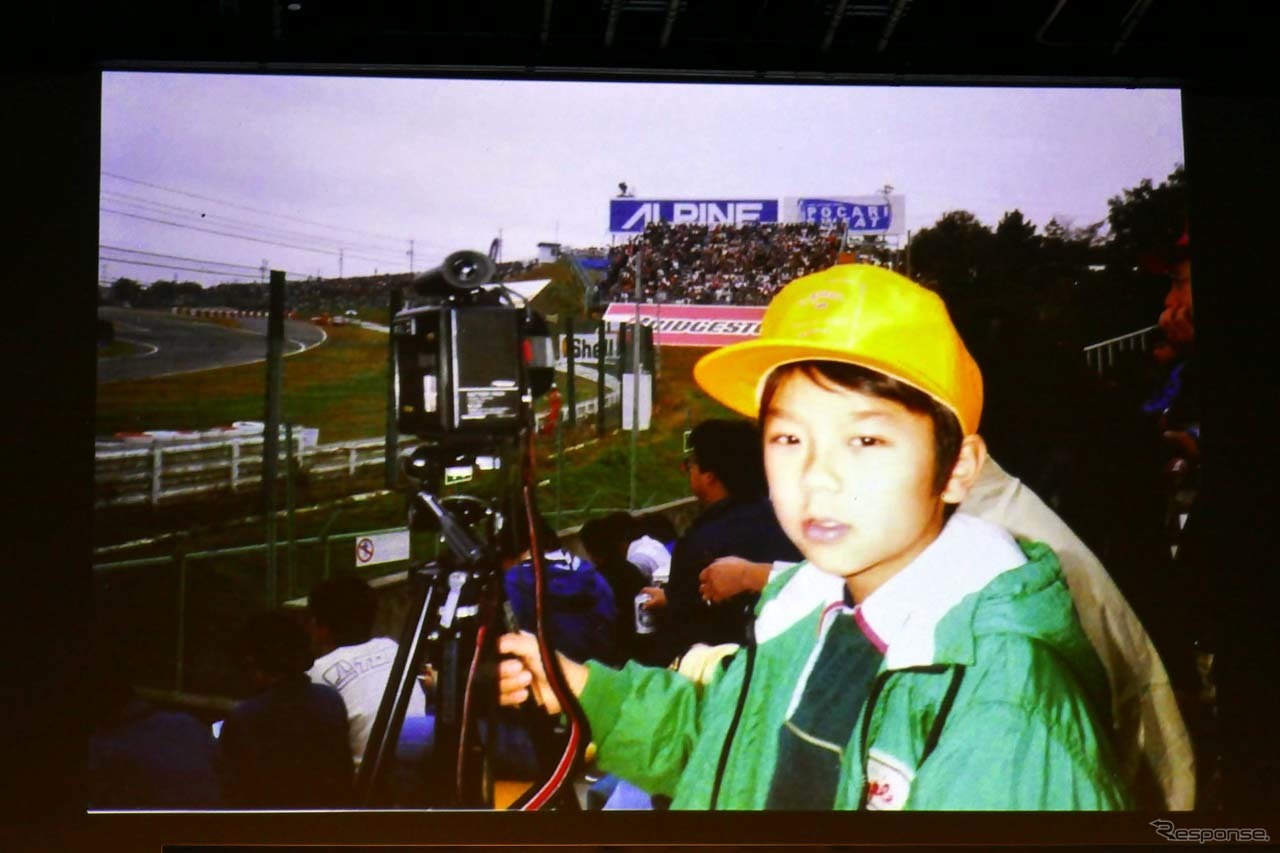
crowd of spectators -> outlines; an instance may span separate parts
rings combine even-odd
[[[399,647],[390,638],[373,636],[378,597],[364,579],[344,574],[313,587],[305,614],[276,610],[251,615],[237,645],[247,696],[210,728],[188,713],[159,709],[133,692],[131,666],[119,643],[104,639],[95,644],[94,691],[102,700],[89,746],[90,809],[198,808],[344,808],[356,804],[355,780]],[[421,804],[427,794],[419,767],[432,742],[433,721],[422,690],[412,691],[397,743],[391,785],[398,803]]]
[[[635,297],[635,256],[641,253],[641,301],[712,304],[765,305],[783,285],[797,277],[829,267],[838,260],[842,233],[810,223],[781,224],[765,223],[711,226],[660,222],[648,224],[642,234],[609,251],[610,266],[599,286],[601,301],[632,301]]]
[[[355,782],[399,646],[394,640],[375,634],[378,598],[364,578],[343,574],[313,587],[304,613],[275,610],[251,614],[235,642],[246,697],[211,727],[189,713],[159,709],[133,692],[133,671],[118,643],[96,643],[93,691],[100,701],[89,748],[90,809],[344,808],[356,805]],[[539,518],[539,535],[548,571],[550,633],[559,649],[572,657],[621,663],[635,656],[633,603],[638,589],[665,581],[674,529],[660,521],[644,523],[622,512],[605,524],[607,536],[590,538],[608,579],[588,559],[565,550],[554,531]],[[432,678],[425,675],[411,693],[392,762],[389,790],[399,806],[425,806],[436,802],[438,782],[424,767],[435,741],[436,693]],[[545,746],[554,736],[517,714],[503,714],[497,732],[498,771],[506,778],[534,778]],[[527,550],[504,566],[505,593],[518,628],[534,631],[533,562]],[[616,554],[601,552],[600,541],[618,545]]]

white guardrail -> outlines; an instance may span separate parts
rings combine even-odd
[[[154,433],[121,440],[100,440],[95,447],[95,504],[100,507],[133,504],[151,504],[212,493],[246,491],[262,484],[262,434],[229,433],[224,437],[214,438],[210,434]],[[348,477],[385,464],[385,439],[381,437],[322,445],[316,443],[316,430],[296,426],[293,435],[295,460],[299,471],[312,478]],[[594,397],[576,404],[577,417],[584,418],[596,414],[597,401]],[[605,397],[606,407],[619,404],[620,391],[608,390]],[[283,429],[279,442],[279,458],[282,464],[287,456]],[[536,416],[537,427],[541,428],[549,414],[543,411]],[[410,439],[403,446],[417,444]]]
[[[1094,368],[1100,376],[1106,369],[1114,367],[1118,353],[1137,350],[1148,351],[1152,334],[1160,327],[1153,325],[1084,347],[1083,352],[1087,365]]]

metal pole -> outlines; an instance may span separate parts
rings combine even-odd
[[[554,516],[556,520],[556,529],[562,527],[560,516],[562,503],[563,457],[564,448],[563,441],[563,419],[558,419],[555,426],[556,472],[554,495]]]
[[[658,347],[657,334],[661,327],[661,306],[665,298],[660,298],[655,293],[655,318],[651,330],[649,351],[652,361],[651,375],[654,389],[656,389],[657,375],[660,371],[660,351]]]
[[[576,346],[575,329],[573,316],[568,316],[565,321],[565,336],[562,340],[567,341],[566,353],[567,363],[567,379],[566,398],[568,414],[568,421],[571,426],[576,425],[576,358],[575,354]]]
[[[641,268],[642,251],[637,256],[635,284],[635,317],[632,332],[632,412],[630,456],[629,510],[636,510],[636,475],[638,446],[640,386],[641,367],[640,360],[641,315],[640,310],[640,300],[642,296],[641,281]]]
[[[163,450],[158,439],[153,439],[153,447],[151,457],[151,477],[150,502],[153,507],[158,504],[160,496],[163,470]]]
[[[178,615],[176,649],[175,678],[175,692],[180,692],[183,688],[185,644],[185,633],[186,615],[185,610],[186,588],[186,553],[178,557],[178,576],[177,609]]]
[[[397,381],[395,359],[395,334],[393,326],[389,341],[387,361],[388,381],[387,385],[384,463],[385,467],[385,485],[388,490],[394,490],[397,485],[398,441],[399,437],[398,414],[396,410],[395,385]],[[403,308],[404,300],[403,293],[398,287],[391,290],[389,301],[390,320],[394,321],[395,316]]]
[[[262,470],[266,524],[267,563],[266,606],[273,609],[277,601],[276,508],[276,481],[278,462],[279,428],[281,416],[284,298],[285,272],[272,269],[270,273],[267,342],[265,415]]]
[[[605,430],[604,418],[605,404],[605,368],[606,334],[605,323],[603,319],[599,320],[597,347],[597,396],[596,425],[597,437],[603,437]]]
[[[286,445],[286,528],[287,550],[287,575],[286,598],[292,598],[296,582],[296,560],[295,519],[296,497],[295,491],[293,423],[285,423]]]
[[[331,527],[341,513],[340,509],[335,511],[326,522],[319,535],[319,540],[322,550],[323,555],[322,568],[322,580],[328,580],[330,576],[330,571],[331,557],[328,539],[329,531]]]

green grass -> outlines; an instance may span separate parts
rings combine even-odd
[[[385,429],[386,335],[360,329],[337,327],[323,346],[285,360],[283,409],[286,420],[320,429],[321,443],[382,435]],[[98,433],[154,429],[200,429],[239,420],[261,419],[264,366],[250,365],[181,376],[104,385],[98,391]],[[597,437],[594,416],[564,428],[562,443],[568,450],[557,475],[554,436],[537,436],[538,479],[553,481],[541,489],[538,502],[545,512],[554,511],[557,478],[562,522],[579,524],[593,509],[627,507],[630,501],[630,432],[620,431],[617,410],[608,413],[605,437]],[[663,348],[655,394],[654,428],[640,434],[637,449],[636,506],[654,505],[687,496],[687,479],[679,469],[683,430],[705,418],[732,415],[699,391],[691,380],[692,364],[704,351],[690,348]],[[154,508],[147,506],[100,510],[95,520],[96,547],[147,537],[167,530],[194,531],[185,540],[186,548],[200,550],[262,541],[263,524],[241,525],[238,520],[262,513],[261,496],[249,494]],[[303,473],[295,481],[299,508],[335,499],[355,491],[372,491],[385,487],[380,471],[371,471],[358,482],[310,482]],[[361,525],[388,526],[403,509],[399,496],[360,507]],[[297,536],[313,535],[319,522],[306,512],[299,516]],[[596,384],[579,377],[574,381],[579,401],[594,397]],[[481,478],[466,488],[482,493],[493,489]],[[162,554],[172,544],[162,543],[145,551]],[[557,376],[563,395],[568,377]],[[285,506],[282,487],[276,507]]]
[[[319,429],[319,442],[330,443],[385,435],[386,417],[388,336],[381,333],[350,326],[328,328],[328,340],[322,345],[284,360],[282,387],[282,417],[288,422]],[[160,378],[111,383],[98,386],[95,429],[98,435],[162,429],[206,429],[242,420],[263,420],[265,404],[265,363],[260,363]],[[596,387],[592,381],[575,376],[577,400],[593,398]],[[557,377],[562,395],[567,397],[566,376]],[[544,397],[538,401],[537,408],[546,408]]]
[[[388,336],[355,326],[329,327],[327,342],[313,349],[284,359],[283,376],[282,416],[286,421],[320,429],[320,442],[328,443],[385,434]],[[242,420],[264,420],[266,364],[259,363],[167,377],[99,385],[96,409],[96,433],[101,434],[158,429],[205,429]]]
[[[636,505],[640,507],[656,505],[689,496],[688,478],[678,467],[683,454],[683,431],[709,417],[736,417],[698,389],[691,377],[693,363],[707,350],[669,347],[660,350],[660,369],[655,390],[655,411],[651,430],[639,433],[636,455]],[[561,485],[561,512],[573,511],[562,521],[567,524],[579,523],[591,515],[593,508],[626,508],[630,497],[630,432],[618,429],[617,415],[613,414],[610,427],[614,431],[603,439],[565,455]],[[541,479],[552,478],[553,484],[540,490],[539,502],[544,511],[551,511],[554,499],[555,460],[548,459],[542,463]],[[574,439],[594,437],[594,425],[578,426]],[[549,444],[548,439],[539,438],[540,446]]]

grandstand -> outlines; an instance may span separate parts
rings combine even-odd
[[[609,267],[599,287],[603,300],[634,301],[634,256],[641,254],[642,301],[706,304],[763,305],[789,280],[830,266],[837,261],[843,237],[839,232],[810,223],[755,223],[715,226],[655,222],[648,224],[642,234],[608,252]]]

